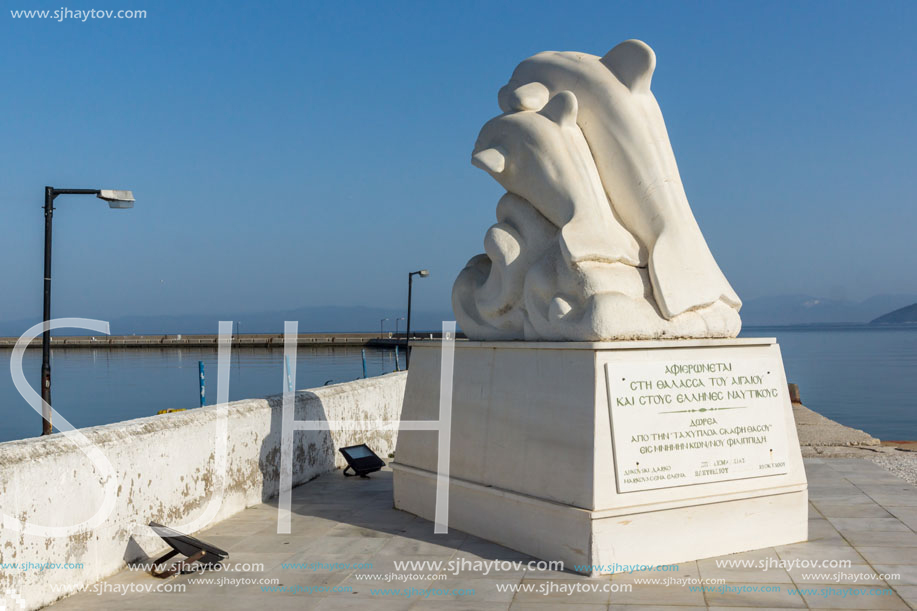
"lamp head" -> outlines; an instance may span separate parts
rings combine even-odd
[[[430,274],[429,270],[424,269],[422,270],[421,270],[417,273],[421,276],[419,277],[428,277]]]
[[[128,209],[133,207],[135,200],[131,190],[100,190],[97,196],[100,199],[107,201],[111,209]]]

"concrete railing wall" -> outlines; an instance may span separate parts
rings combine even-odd
[[[22,526],[67,527],[91,519],[103,506],[106,492],[101,470],[63,434],[0,444],[0,512],[5,515],[0,536],[0,603],[16,610],[18,599],[24,599],[27,609],[37,608],[119,571],[126,563],[162,552],[164,543],[146,526],[151,520],[182,530],[213,511],[211,524],[277,495],[279,486],[282,397],[252,399],[81,430],[113,465],[114,508],[101,525],[58,537],[24,533]],[[384,420],[394,422],[391,431],[295,431],[293,458],[294,486],[345,464],[336,449],[365,441],[384,458],[394,452],[406,374],[397,373],[296,393],[295,420]],[[34,570],[2,568],[10,563],[82,564],[81,568]],[[220,471],[221,459],[216,432],[226,430],[225,479]],[[199,522],[193,532],[206,527]]]

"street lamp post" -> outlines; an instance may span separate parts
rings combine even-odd
[[[405,360],[406,370],[409,366],[410,354],[410,344],[411,313],[412,291],[412,285],[413,277],[417,275],[424,278],[429,276],[429,271],[425,269],[409,273],[408,304],[407,310],[406,327],[405,354]]]
[[[384,322],[390,320],[389,318],[384,318],[380,319],[380,339],[382,339],[384,334]]]
[[[54,206],[54,200],[60,195],[94,195],[109,203],[110,208],[117,209],[123,209],[132,208],[135,201],[131,191],[117,190],[82,189],[57,189],[46,185],[45,192],[44,214],[45,218],[44,257],[43,331],[42,342],[41,393],[43,401],[43,420],[42,435],[48,435],[52,433],[51,413],[50,409],[51,401],[50,331],[49,324],[51,317],[51,261],[52,225]]]
[[[405,317],[397,317],[395,320],[396,325],[395,334],[396,338],[398,334],[398,326],[399,321],[401,321],[405,320]]]

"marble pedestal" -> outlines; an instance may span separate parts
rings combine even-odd
[[[542,559],[563,561],[567,569],[587,574],[615,573],[637,565],[669,564],[803,541],[807,539],[807,485],[779,349],[774,339],[743,338],[739,339],[584,343],[462,342],[456,343],[451,442],[449,526]],[[428,431],[401,430],[393,466],[395,507],[430,520],[434,518],[438,434]],[[402,420],[434,420],[439,418],[440,344],[420,342],[413,349],[402,414]]]

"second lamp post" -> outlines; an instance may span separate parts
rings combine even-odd
[[[405,356],[405,368],[409,368],[410,352],[410,340],[411,318],[412,285],[413,277],[416,275],[424,278],[429,276],[429,271],[425,269],[409,273],[408,300],[406,327]]]

